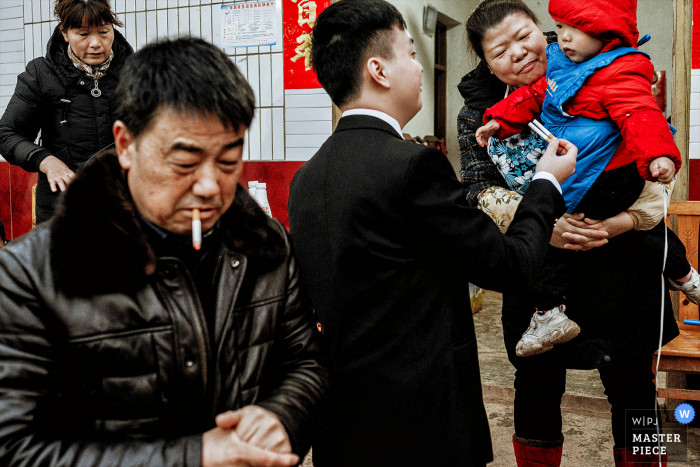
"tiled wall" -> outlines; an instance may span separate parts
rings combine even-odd
[[[308,160],[331,133],[332,113],[330,98],[323,90],[298,90],[284,91],[281,25],[277,45],[261,47],[225,48],[226,52],[248,80],[255,93],[257,106],[255,118],[248,132],[245,157],[252,160]],[[221,2],[202,0],[112,0],[113,9],[124,24],[124,28],[118,28],[136,50],[160,38],[175,38],[189,35],[196,36],[220,46],[220,8],[222,4],[245,3],[241,0]],[[23,71],[27,61],[45,54],[46,44],[58,22],[53,17],[53,0],[0,0],[0,113],[4,110],[14,89],[17,74]],[[282,22],[281,10],[278,19]]]

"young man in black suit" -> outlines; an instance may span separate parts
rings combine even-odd
[[[293,179],[289,203],[291,231],[303,278],[319,315],[336,370],[327,418],[313,449],[315,467],[374,466],[482,466],[493,459],[488,424],[483,404],[475,338],[467,285],[470,281],[488,289],[502,291],[524,290],[544,257],[556,218],[566,211],[558,186],[574,171],[576,148],[562,141],[564,156],[557,157],[554,143],[543,156],[536,175],[506,235],[502,235],[488,215],[468,206],[466,195],[445,156],[437,150],[403,141],[401,129],[421,108],[421,65],[416,61],[412,41],[400,12],[383,0],[343,0],[324,10],[315,25],[312,49],[313,64],[322,85],[344,113],[334,133]]]

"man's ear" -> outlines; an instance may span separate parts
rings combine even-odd
[[[113,132],[115,143],[115,147],[120,164],[123,169],[126,170],[131,169],[133,145],[136,143],[132,133],[122,121],[116,120],[113,126]]]
[[[390,83],[388,78],[387,69],[388,64],[386,60],[378,57],[370,57],[366,63],[366,70],[368,73],[371,82],[385,88],[390,88]]]

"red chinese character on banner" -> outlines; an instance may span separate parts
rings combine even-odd
[[[311,64],[311,38],[317,17],[324,9],[330,5],[330,0],[283,0],[284,64],[285,89],[298,89],[321,88]]]

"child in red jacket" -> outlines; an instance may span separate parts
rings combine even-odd
[[[538,114],[544,124],[556,137],[571,141],[579,150],[575,175],[561,186],[569,212],[585,212],[588,218],[605,218],[627,209],[631,203],[629,193],[601,192],[595,183],[605,171],[608,182],[618,174],[633,172],[650,181],[670,182],[681,165],[680,153],[673,142],[669,126],[651,94],[653,66],[647,56],[636,50],[638,34],[636,26],[636,0],[621,0],[614,2],[595,0],[568,1],[564,0],[550,0],[549,11],[557,26],[558,42],[547,47],[547,75],[532,85],[519,88],[484,114],[485,125],[476,132],[477,141],[484,147],[490,137],[506,138],[522,131]],[[527,356],[550,350],[553,344],[565,342],[578,335],[579,327],[565,316],[563,305],[549,309],[554,301],[564,299],[545,295],[539,299],[545,306],[539,306],[516,349],[518,356]],[[700,277],[685,259],[685,249],[680,241],[669,241],[669,255],[668,272],[678,280],[670,280],[671,288],[684,291],[693,303],[700,301]],[[644,234],[645,245],[658,250],[664,243],[665,230],[656,228]],[[563,271],[559,269],[556,274],[550,273],[548,278],[558,281]],[[641,194],[632,190],[633,200]]]

